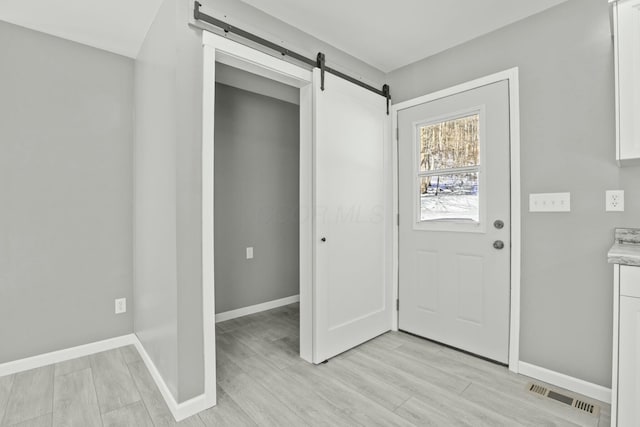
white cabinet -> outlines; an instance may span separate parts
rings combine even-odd
[[[615,65],[616,122],[616,156],[620,165],[627,165],[640,164],[640,117],[640,0],[617,0],[612,5]]]
[[[614,316],[614,347],[612,397],[612,426],[625,427],[640,426],[640,285],[640,267],[620,265],[614,265],[615,275]]]

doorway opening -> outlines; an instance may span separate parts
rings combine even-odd
[[[330,74],[323,76],[319,69],[308,70],[226,38],[203,32],[203,77],[202,216],[205,391],[206,399],[213,404],[216,399],[215,299],[219,296],[217,280],[223,280],[217,272],[220,263],[256,261],[265,250],[247,241],[237,243],[231,260],[218,260],[215,253],[226,245],[217,240],[215,199],[215,143],[219,121],[234,119],[216,117],[216,100],[217,96],[216,77],[224,65],[290,86],[299,93],[299,166],[298,170],[299,282],[299,359],[317,364],[390,330],[392,319],[391,256],[393,226],[391,212],[392,189],[390,132],[384,96]],[[263,344],[251,342],[261,355],[244,359],[260,364],[271,354],[272,344],[279,339],[295,340],[295,327],[291,327],[292,334],[286,337],[270,336],[276,340]],[[233,172],[246,182],[247,164],[240,162]],[[263,177],[259,175],[247,185],[263,185]],[[289,307],[284,316],[295,317],[295,307]],[[251,322],[262,327],[264,319],[259,317]],[[242,130],[247,126],[246,120],[234,124]],[[244,194],[241,188],[231,193],[240,198]],[[280,167],[272,165],[268,172],[280,172]],[[253,207],[245,205],[241,213],[251,212]],[[273,331],[258,334],[262,339]],[[254,112],[249,120],[262,115]],[[225,377],[220,363],[220,378]],[[276,249],[267,243],[267,251]],[[226,306],[229,311],[242,310]],[[329,89],[323,91],[323,81]]]
[[[218,62],[215,66],[214,207],[216,350],[219,380],[223,380],[232,363],[241,363],[248,358],[269,355],[280,355],[278,360],[267,357],[265,363],[281,363],[299,359],[300,235],[300,89]]]
[[[292,88],[299,98],[299,140],[298,198],[299,250],[298,258],[299,270],[299,357],[306,361],[312,361],[313,332],[312,327],[312,222],[310,216],[312,201],[312,87],[313,77],[311,72],[297,66],[228,39],[204,31],[203,36],[202,177],[202,254],[204,345],[205,400],[208,408],[217,402],[216,343],[216,333],[215,322],[216,314],[215,302],[217,294],[216,272],[218,267],[215,263],[216,253],[219,248],[215,245],[215,226],[216,218],[214,202],[215,176],[216,103],[216,75],[224,72],[224,66],[231,67],[229,75],[237,79],[240,70],[265,79],[268,83],[277,82]],[[245,242],[240,242],[240,255],[233,259],[237,262],[254,261],[272,250],[270,245],[261,249]],[[218,310],[225,310],[227,316],[234,313],[231,305],[220,305]],[[247,260],[247,247],[254,247],[253,259]],[[252,309],[243,314],[267,307],[253,302]],[[223,304],[238,304],[238,300],[231,299]],[[244,93],[245,96],[256,96],[257,87],[253,87],[254,94]],[[253,183],[254,187],[260,188],[262,180]],[[245,193],[241,190],[234,194],[240,198]],[[255,114],[247,120],[258,121]],[[274,93],[260,93],[273,98]],[[246,163],[239,167],[246,172]],[[266,84],[272,89],[278,85]]]

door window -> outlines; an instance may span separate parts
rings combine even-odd
[[[424,228],[430,223],[440,221],[480,225],[481,183],[481,110],[475,110],[441,119],[416,124],[415,130],[416,158],[416,189],[417,223]]]

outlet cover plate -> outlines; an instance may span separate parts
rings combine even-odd
[[[620,212],[624,211],[624,190],[606,190],[606,211],[616,211]]]
[[[126,313],[126,298],[120,298],[115,300],[115,314],[119,314]]]
[[[529,212],[570,212],[570,193],[566,192],[567,193],[547,193],[529,194]]]

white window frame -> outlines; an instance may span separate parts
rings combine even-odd
[[[486,181],[484,172],[485,162],[485,136],[486,108],[483,104],[448,113],[412,123],[413,133],[412,137],[414,146],[413,155],[413,201],[415,210],[413,224],[413,229],[420,231],[439,231],[485,233],[486,227]],[[440,175],[446,175],[474,168],[478,173],[479,222],[472,221],[442,219],[432,220],[421,220],[421,202],[419,180],[421,176],[433,175],[436,171],[426,173],[420,170],[420,140],[419,131],[421,127],[474,115],[479,114],[479,128],[480,162],[478,167],[472,167],[443,169],[439,171]]]

